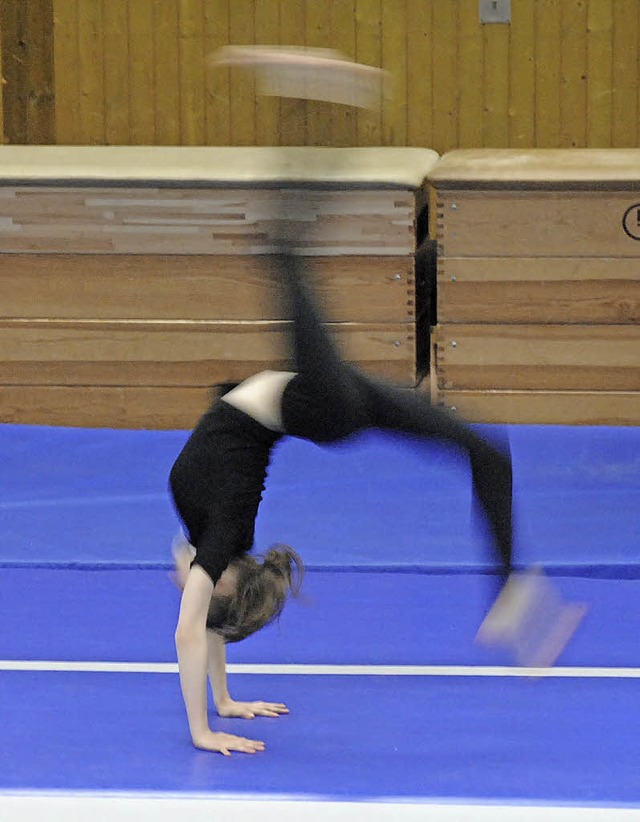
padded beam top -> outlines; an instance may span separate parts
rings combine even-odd
[[[429,175],[430,180],[437,189],[485,189],[600,190],[640,190],[640,149],[532,149],[522,150],[500,149],[464,149],[452,151],[444,155]]]
[[[286,186],[309,186],[323,188],[388,188],[417,189],[423,186],[439,156],[430,149],[382,147],[362,148],[286,147],[204,147],[88,146],[0,146],[0,185],[99,185],[110,186],[135,185],[161,187],[177,186],[275,188]]]

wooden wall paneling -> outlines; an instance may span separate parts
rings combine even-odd
[[[509,101],[509,25],[483,25],[484,62],[483,93],[482,145],[507,147],[509,143],[509,125],[508,121]]]
[[[587,29],[587,8],[589,0],[563,0],[561,11],[561,47],[562,51],[560,85],[560,122],[559,147],[569,148],[586,145],[587,111],[587,85],[588,81],[587,44],[585,33]]]
[[[155,98],[155,65],[164,59],[164,54],[155,55],[154,42],[154,0],[132,0],[129,4],[129,64],[130,86],[130,113],[131,143],[137,145],[153,145],[156,141],[156,120],[157,102]]]
[[[636,425],[640,422],[640,392],[545,391],[445,391],[439,393],[439,402],[450,408],[455,408],[462,418],[487,423],[502,423],[506,420],[515,424],[607,425],[611,426]]]
[[[244,146],[256,145],[255,101],[256,97],[256,82],[253,72],[240,68],[232,68],[229,74],[229,100],[230,132],[233,145]],[[254,0],[233,0],[229,16],[229,42],[235,45],[243,45],[255,43],[254,14]]]
[[[588,74],[587,147],[611,147],[612,81],[612,62],[613,0],[590,0],[588,8],[587,34]]]
[[[407,90],[408,86],[407,43],[408,38],[406,8],[408,0],[396,0],[393,4],[382,2],[382,58],[381,67],[390,73],[393,78],[392,94],[383,96],[382,117],[382,144],[392,146],[407,146]]]
[[[509,143],[511,147],[522,148],[536,145],[535,125],[536,121],[535,107],[536,93],[536,42],[535,7],[533,2],[512,2],[512,21],[510,31],[509,113]]]
[[[2,17],[0,15],[0,145],[6,142],[7,140],[4,127],[4,87],[6,83],[6,80],[3,75],[3,49],[2,45],[3,25]]]
[[[536,147],[558,147],[560,138],[560,94],[562,49],[561,26],[561,0],[537,0],[535,4],[536,8],[536,96],[535,103]]]
[[[179,0],[179,52],[181,141],[183,145],[204,145],[206,136],[205,119],[205,76],[207,71],[205,50],[206,40],[203,36],[205,29],[204,0]]]
[[[105,108],[104,115],[105,143],[109,145],[126,145],[132,143],[131,105],[132,99],[131,83],[135,81],[131,72],[131,64],[146,57],[139,52],[145,47],[139,42],[133,42],[129,30],[129,0],[109,0],[103,3],[103,23],[102,32],[104,47],[103,56],[104,62]]]
[[[614,3],[612,8],[613,22],[612,52],[613,56],[612,75],[612,145],[624,147],[636,147],[638,143],[638,99],[639,79],[638,46],[640,39],[640,31],[639,27],[640,9],[638,4],[626,4]]]
[[[305,2],[305,21],[304,40],[306,45],[313,48],[326,48],[337,49],[337,44],[333,41],[332,14],[332,4],[310,0],[312,2]],[[322,101],[308,101],[305,107],[306,132],[305,139],[305,145],[332,145],[333,120],[341,106]]]
[[[570,323],[615,324],[640,323],[640,267],[635,259],[613,258],[487,258],[449,258],[441,261],[438,272],[439,321],[443,323],[485,322],[490,323]]]
[[[329,8],[331,40],[332,46],[352,60],[356,59],[356,0],[343,0],[339,3],[331,3]],[[334,104],[332,108],[330,123],[330,130],[326,144],[336,146],[357,146],[357,111],[354,107]]]
[[[102,0],[82,0],[78,7],[78,57],[77,70],[79,74],[79,99],[78,114],[80,123],[81,143],[93,145],[103,145],[105,141],[105,103],[106,95],[104,69],[104,24]]]
[[[2,318],[19,318],[176,320],[181,319],[238,321],[282,318],[276,286],[265,259],[241,256],[90,255],[0,254],[0,290],[2,294]],[[413,268],[413,256],[401,257],[309,257],[306,262],[327,318],[335,322],[384,322],[413,324],[415,319]]]
[[[542,256],[602,256],[639,257],[640,242],[629,237],[623,227],[623,218],[628,208],[640,203],[640,191],[612,192],[506,191],[442,192],[439,201],[442,205],[441,213],[446,214],[440,226],[440,241],[447,257],[468,256]]]
[[[224,146],[233,144],[231,130],[230,69],[226,67],[207,65],[206,59],[220,48],[230,43],[230,10],[228,0],[223,0],[214,4],[207,2],[204,6],[205,61],[204,72],[204,100],[205,110],[204,114],[206,145]]]
[[[483,110],[484,106],[483,95],[485,85],[484,74],[485,69],[484,58],[485,53],[483,33],[484,27],[480,24],[478,10],[474,3],[459,4],[458,19],[458,42],[457,63],[461,67],[458,77],[458,145],[466,147],[478,147],[483,145]],[[424,112],[422,117],[429,118],[428,112]],[[508,83],[508,75],[504,80]]]
[[[356,36],[356,51],[355,56],[358,62],[377,67],[382,66],[382,0],[355,0]],[[379,110],[359,110],[356,116],[356,137],[358,146],[372,146],[383,145],[382,128],[382,105]],[[392,85],[390,93],[395,93]]]
[[[280,98],[257,95],[254,102],[256,127],[256,144],[272,146],[279,145],[280,117]],[[254,18],[255,22],[255,40],[257,44],[266,45],[278,44],[280,35],[280,5],[279,0],[255,0]]]
[[[433,23],[432,61],[433,81],[433,109],[431,115],[433,119],[433,146],[457,145],[459,140],[459,124],[457,92],[460,73],[467,69],[462,65],[458,66],[457,41],[457,3],[433,3],[432,7]]]
[[[438,326],[436,344],[438,382],[439,388],[485,390],[502,389],[612,391],[640,391],[640,327],[633,325],[614,326],[556,325],[502,325],[454,324]]]
[[[79,114],[81,87],[78,63],[78,41],[79,35],[78,14],[78,0],[54,0],[54,65],[55,83],[56,143],[61,144],[79,145],[86,142]]]
[[[167,3],[163,0],[153,0],[153,27],[152,36],[154,59],[151,97],[154,101],[155,121],[155,145],[181,145],[180,99],[181,93],[180,83],[179,28],[179,5],[174,3]],[[210,101],[205,98],[205,109],[202,115],[208,120]],[[207,130],[207,143],[211,142]]]
[[[307,128],[307,105],[305,101],[292,98],[280,98],[280,119],[279,144],[286,146],[306,145],[308,139],[312,139],[311,146],[314,142],[313,131]],[[305,46],[305,24],[306,0],[302,0],[292,3],[287,0],[280,0],[280,7],[279,11],[280,43],[285,45],[300,46]]]

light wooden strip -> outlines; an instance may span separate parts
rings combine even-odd
[[[5,422],[11,423],[87,427],[163,429],[191,429],[208,406],[210,396],[209,390],[204,388],[117,388],[80,386],[68,387],[42,386],[0,386],[0,413]]]
[[[490,423],[538,424],[594,425],[623,426],[640,424],[640,392],[530,391],[445,391],[437,394],[437,402],[451,408],[455,408],[462,418],[475,422]]]
[[[0,315],[6,318],[117,319],[267,320],[281,317],[274,280],[267,268],[267,261],[249,257],[133,255],[43,255],[0,255]],[[308,258],[307,263],[318,298],[329,320],[339,322],[415,322],[415,297],[413,257],[364,257]]]
[[[640,256],[640,243],[625,231],[623,223],[626,213],[628,226],[640,238],[640,192],[594,192],[520,192],[494,191],[440,192],[438,213],[442,215],[439,226],[438,239],[444,255],[450,257],[473,256],[555,257],[560,256],[591,257],[606,256],[636,258]]]
[[[438,326],[436,344],[438,384],[440,388],[457,389],[596,390],[632,391],[640,390],[640,326],[524,325],[476,325],[454,324]]]
[[[591,259],[585,258],[461,258],[441,260],[438,272],[438,318],[441,323],[459,322],[516,323],[579,323],[620,324],[640,322],[640,268],[635,260],[620,258]]]

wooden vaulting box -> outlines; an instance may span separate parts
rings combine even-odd
[[[434,337],[436,366],[432,373],[432,390],[437,400],[473,420],[534,423],[640,424],[640,150],[541,150],[458,150],[445,155],[432,171],[432,228],[438,240],[438,324]]]
[[[207,405],[210,385],[221,380],[239,380],[261,369],[288,367],[285,339],[286,321],[277,305],[276,286],[265,260],[283,218],[303,225],[305,255],[344,357],[373,372],[410,385],[416,380],[414,265],[417,219],[426,201],[425,179],[438,158],[435,152],[419,149],[72,147],[22,147],[0,146],[0,413],[2,421],[89,426],[190,427]]]

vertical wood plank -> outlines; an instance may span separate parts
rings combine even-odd
[[[129,41],[130,111],[131,143],[137,145],[153,144],[155,140],[155,93],[154,62],[156,58],[154,47],[154,27],[153,0],[129,0]],[[158,59],[162,59],[162,55],[158,55]]]
[[[382,67],[382,0],[356,0],[355,8],[356,24],[356,58],[358,62],[378,67]],[[382,145],[382,109],[372,111],[360,110],[356,116],[356,128],[357,144],[361,146],[371,146]],[[392,95],[398,94],[392,79],[391,90]]]
[[[243,146],[255,145],[256,139],[255,118],[256,84],[253,72],[245,69],[232,69],[230,73],[230,83],[229,87],[230,101],[230,137],[232,145]],[[229,17],[229,43],[236,45],[247,45],[255,42],[254,27],[254,13],[253,0],[233,0],[232,6]]]
[[[587,123],[587,146],[592,147],[605,148],[611,146],[612,81],[612,29],[613,25],[612,0],[589,0],[588,13],[588,100]]]
[[[560,5],[559,0],[536,0],[536,92],[535,107],[536,129],[536,147],[557,147],[560,139],[560,60],[561,46]]]
[[[624,4],[615,3],[612,10],[613,14],[612,51],[613,55],[612,84],[613,95],[612,104],[612,145],[619,147],[637,147],[638,131],[638,97],[639,79],[638,68],[639,28],[638,24],[639,8],[637,3]]]
[[[102,0],[83,0],[78,7],[78,56],[77,69],[79,73],[79,136],[82,144],[101,145],[105,144],[105,105],[103,17],[102,12]],[[70,70],[68,65],[66,71]]]
[[[432,116],[433,100],[433,78],[432,63],[433,41],[432,13],[430,4],[409,0],[407,7],[407,59],[408,71],[407,94],[407,144],[411,146],[431,147],[433,143],[433,120]]]
[[[511,147],[518,148],[530,147],[535,145],[535,33],[535,13],[534,0],[512,3],[512,19],[510,36],[509,142]]]
[[[394,146],[406,145],[407,133],[407,114],[406,109],[407,87],[407,35],[406,16],[407,0],[397,0],[392,4],[382,2],[382,67],[391,75],[393,87],[393,96],[383,97],[382,114],[383,139],[385,145]]]
[[[586,147],[587,98],[587,56],[586,47],[587,25],[587,0],[563,0],[561,11],[561,39],[562,45],[560,87],[560,147]]]
[[[128,0],[103,0],[104,79],[105,87],[105,141],[107,145],[125,145],[131,143],[130,114],[130,50],[128,16]]]
[[[7,141],[4,129],[4,89],[6,82],[3,72],[3,48],[2,44],[3,26],[2,18],[0,15],[0,144],[8,142]]]
[[[205,21],[202,0],[179,0],[179,44],[181,137],[183,145],[205,145],[205,82],[204,25]]]
[[[228,4],[233,0],[215,0],[215,2],[206,2],[204,10],[205,42],[204,96],[205,102],[205,137],[207,145],[230,145],[230,71],[227,67],[209,66],[206,60],[220,48],[230,43],[229,24],[230,9]]]
[[[26,62],[23,66],[26,82],[24,103],[26,111],[26,143],[31,144],[52,144],[55,140],[55,124],[53,62],[53,9],[52,0],[35,0],[21,6],[25,26]]]
[[[457,3],[433,3],[433,84],[434,92],[433,101],[434,143],[432,147],[441,154],[458,146],[458,72],[456,39],[457,33]]]
[[[352,60],[356,58],[356,33],[355,0],[343,0],[339,3],[332,3],[330,7],[330,30],[332,46]],[[328,144],[335,146],[351,146],[356,145],[357,135],[357,110],[352,106],[334,105],[330,122],[330,131],[328,137]]]
[[[257,95],[255,107],[256,127],[256,139],[257,145],[275,146],[279,141],[280,119],[280,110],[278,98],[268,97]],[[280,9],[279,0],[255,0],[255,44],[274,45],[279,42],[279,15]]]
[[[482,143],[483,147],[500,148],[509,146],[509,128],[508,124],[509,98],[509,26],[501,24],[483,25],[484,53]]]
[[[482,130],[483,122],[484,37],[483,30],[479,20],[478,5],[474,3],[460,3],[459,7],[458,24],[458,63],[461,68],[458,77],[459,94],[458,111],[458,146],[462,148],[482,146],[483,136]]]
[[[2,66],[3,90],[7,142],[15,144],[25,143],[27,130],[23,67],[26,62],[26,45],[24,41],[24,18],[22,6],[15,2],[0,5],[0,13],[3,61]]]
[[[80,78],[78,66],[78,0],[54,0],[54,65],[56,108],[56,143],[61,144],[80,144],[80,120],[79,116],[80,100]]]
[[[154,0],[153,9],[153,41],[154,45],[153,92],[155,123],[155,145],[180,145],[180,96],[179,73],[179,23],[178,8],[175,3],[167,3],[163,0]]]
[[[280,103],[280,118],[281,126],[279,136],[279,145],[299,146],[306,145],[307,123],[307,107],[304,101],[293,98],[281,98]],[[279,22],[280,28],[280,43],[284,45],[305,46],[305,3],[301,0],[292,1],[288,0],[280,0]]]
[[[339,49],[337,44],[332,38],[332,6],[317,0],[305,0],[304,4],[305,10],[304,19],[305,23],[304,42],[306,46],[313,48],[326,48]],[[336,116],[339,106],[323,101],[307,101],[305,113],[306,126],[305,145],[314,145],[327,146],[331,145],[333,121]]]

